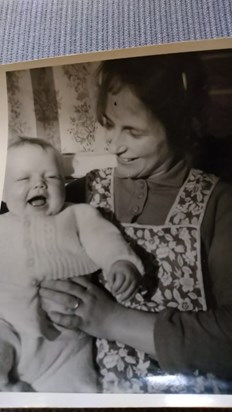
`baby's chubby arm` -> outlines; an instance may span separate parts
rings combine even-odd
[[[136,279],[144,273],[143,265],[141,261],[133,251],[120,232],[114,225],[102,217],[100,213],[92,206],[85,204],[72,205],[74,209],[78,231],[81,242],[88,255],[99,268],[102,268],[107,279],[109,274],[109,280],[112,285],[114,284],[114,288],[122,291],[119,284],[119,278],[117,283],[116,281],[116,273],[124,273],[125,278]]]

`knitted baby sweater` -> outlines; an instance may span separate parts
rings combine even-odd
[[[134,262],[141,274],[143,270],[142,263],[133,252],[116,227],[101,217],[97,210],[85,204],[67,206],[62,212],[53,216],[46,216],[36,215],[19,217],[9,213],[0,216],[0,317],[10,323],[20,332],[26,332],[35,337],[44,336],[52,340],[58,335],[49,323],[40,307],[38,296],[38,286],[41,281],[47,279],[67,279],[92,273],[101,268],[105,277],[113,263],[122,259]]]

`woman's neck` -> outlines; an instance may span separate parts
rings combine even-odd
[[[147,180],[155,182],[156,181],[157,183],[168,180],[173,176],[175,176],[175,177],[180,174],[184,176],[186,176],[189,171],[190,168],[186,160],[175,157],[168,159],[167,160],[157,172],[157,170],[152,173],[147,179]]]

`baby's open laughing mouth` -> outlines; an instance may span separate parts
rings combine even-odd
[[[47,204],[47,200],[45,196],[40,195],[36,195],[38,196],[35,196],[28,200],[28,202],[31,206],[36,207],[38,208],[43,207]]]

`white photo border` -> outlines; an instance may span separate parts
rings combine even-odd
[[[0,408],[20,408],[18,407],[55,408],[99,408],[154,407],[232,407],[232,395],[216,395],[202,394],[198,395],[182,394],[141,394],[92,394],[44,393],[12,393],[2,392],[0,395]],[[112,59],[139,57],[151,55],[221,50],[232,49],[232,38],[217,38],[219,39],[201,40],[197,41],[173,43],[160,45],[144,46],[133,48],[123,49],[57,57],[23,62],[18,62],[0,66],[0,91],[1,99],[0,122],[0,200],[2,199],[8,139],[8,118],[6,76],[7,72],[14,71],[79,63],[102,61]]]

